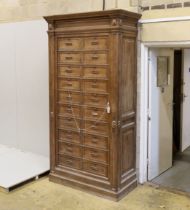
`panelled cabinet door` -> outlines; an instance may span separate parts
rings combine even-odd
[[[51,165],[50,180],[61,183],[79,187],[86,190],[111,199],[117,200],[136,186],[135,157],[135,140],[136,136],[135,132],[136,104],[136,46],[137,24],[140,15],[122,10],[114,10],[112,11],[107,11],[45,17],[49,25],[49,31],[50,79],[50,102],[51,124],[50,128],[51,136],[50,140],[51,150]]]

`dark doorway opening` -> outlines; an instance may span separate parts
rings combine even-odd
[[[175,50],[174,53],[174,79],[173,98],[173,154],[180,151],[181,137],[181,100],[182,94],[181,90],[182,86],[182,50]]]

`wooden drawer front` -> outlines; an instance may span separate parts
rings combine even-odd
[[[78,90],[79,92],[80,88],[80,82],[79,80],[67,79],[61,79],[59,80],[58,81],[58,87],[59,89],[72,90]]]
[[[103,92],[105,92],[103,93],[107,92],[107,82],[105,81],[100,81],[94,80],[90,81],[88,80],[84,82],[84,91],[87,92],[92,92],[96,93],[101,92],[99,93]]]
[[[108,161],[107,152],[103,151],[100,151],[95,149],[85,148],[84,151],[84,158],[91,160],[97,161],[105,163],[109,162]]]
[[[108,49],[108,45],[107,38],[99,38],[94,37],[90,38],[86,38],[84,41],[84,48],[87,50],[103,50]]]
[[[107,78],[107,68],[99,67],[87,67],[89,68],[84,68],[84,77],[87,78]]]
[[[84,139],[84,143],[86,146],[99,147],[97,148],[107,149],[108,147],[108,139],[109,138],[100,136],[85,134]]]
[[[94,174],[106,177],[108,176],[108,171],[107,166],[105,166],[101,164],[90,162],[84,161],[83,164],[83,170]]]
[[[82,155],[82,151],[81,147],[76,145],[62,142],[59,142],[59,153],[63,154],[70,155],[78,157],[81,157]]]
[[[59,165],[66,166],[71,168],[80,169],[78,170],[82,169],[82,161],[79,159],[63,155],[59,155]]]
[[[74,116],[76,117],[80,117],[80,107],[76,106],[64,105],[59,105],[58,108],[58,114],[65,116],[69,116],[74,117]]]
[[[60,63],[64,63],[73,64],[73,63],[80,64],[81,62],[81,54],[79,53],[66,53],[60,52],[58,55],[58,60]]]
[[[75,119],[77,120],[73,119],[75,118],[58,118],[58,127],[61,128],[70,128],[76,130],[79,128],[80,128],[80,120]]]
[[[89,94],[85,94],[84,99],[84,103],[87,105],[94,105],[106,107],[108,100],[107,95],[90,94]]]
[[[78,38],[59,38],[58,41],[58,49],[61,50],[77,50],[81,49],[82,45],[82,40]]]
[[[96,120],[107,121],[108,117],[108,114],[106,113],[106,109],[96,108],[85,108],[84,111],[84,115],[85,119],[91,119]]]
[[[58,133],[58,139],[61,140],[70,141],[76,143],[80,143],[80,133],[67,130],[59,130]]]
[[[64,103],[77,104],[81,104],[82,100],[82,98],[81,94],[73,92],[59,91],[58,94],[58,102]]]
[[[81,73],[81,68],[79,67],[63,66],[61,66],[60,65],[58,74],[59,76],[72,77],[80,77]]]
[[[105,53],[85,53],[84,56],[84,63],[87,64],[98,64],[96,65],[101,64],[106,64],[108,63],[107,58],[107,54]]]
[[[85,125],[83,126],[85,126],[85,130],[86,132],[90,132],[100,134],[104,134],[104,135],[108,134],[109,128],[108,129],[108,124],[106,123],[97,122],[85,121]]]

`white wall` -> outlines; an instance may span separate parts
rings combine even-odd
[[[49,154],[49,124],[48,113],[49,109],[48,94],[48,54],[47,25],[44,20],[37,20],[31,21],[12,23],[0,24],[0,106],[0,144],[4,144],[20,148],[29,151],[48,156]]]
[[[190,49],[184,49],[183,71],[183,94],[184,96],[182,106],[182,127],[181,150],[182,152],[190,146],[190,131],[189,127],[190,123],[190,116],[189,118],[190,112],[189,110],[190,106]]]

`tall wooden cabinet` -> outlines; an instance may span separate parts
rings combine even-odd
[[[136,91],[136,65],[137,61],[136,48],[137,24],[140,15],[122,10],[105,11],[62,15],[45,17],[48,23],[50,68],[50,131],[51,165],[50,180],[53,181],[95,193],[98,195],[117,200],[123,196],[137,185],[136,174]]]

